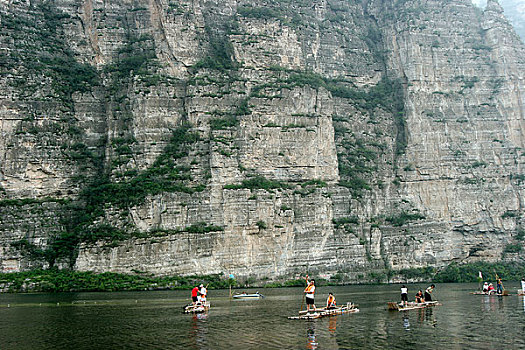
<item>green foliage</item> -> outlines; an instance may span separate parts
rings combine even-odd
[[[240,16],[261,19],[282,19],[282,14],[275,9],[267,7],[256,7],[248,6],[244,5],[237,8],[237,12]]]
[[[444,269],[439,271],[433,278],[433,281],[442,283],[451,282],[478,282],[479,271],[481,271],[485,281],[496,280],[496,274],[504,280],[520,280],[525,274],[525,267],[523,264],[515,263],[496,263],[476,262],[469,264],[459,264],[453,263],[449,265]]]
[[[6,283],[10,284],[9,292],[19,292],[24,291],[23,286],[31,283],[35,283],[35,288],[29,291],[36,292],[107,291],[131,291],[161,289],[190,289],[201,283],[206,284],[211,289],[219,289],[228,288],[228,279],[221,274],[207,275],[177,276],[168,276],[158,277],[137,271],[137,274],[130,274],[106,273],[98,274],[91,272],[80,272],[68,270],[48,269],[50,270],[35,270],[26,272],[12,273],[0,273],[0,282]]]
[[[32,198],[10,199],[0,200],[0,207],[10,207],[17,206],[19,207],[27,205],[40,205],[51,202],[62,204],[67,204],[71,200],[59,198],[45,197],[40,199]]]
[[[220,118],[212,119],[210,121],[210,128],[213,130],[224,130],[230,128],[237,127],[239,124],[239,120],[234,116],[228,116],[224,118]]]
[[[262,230],[267,229],[267,225],[264,221],[260,220],[258,222],[257,220],[256,226],[260,229],[258,230]]]
[[[309,180],[301,184],[301,187],[316,186],[314,187],[320,188],[327,187],[327,183],[325,181],[317,179],[312,179],[314,180]]]
[[[408,221],[413,221],[418,220],[425,219],[425,216],[424,216],[419,213],[408,213],[404,211],[396,215],[390,216],[385,219],[388,223],[389,222],[395,226],[401,226],[405,225]]]
[[[78,62],[73,51],[66,46],[66,40],[63,27],[69,20],[69,16],[61,11],[52,2],[39,2],[35,4],[30,4],[27,10],[27,17],[10,15],[2,12],[1,17],[2,27],[5,31],[4,35],[10,37],[15,46],[14,50],[7,50],[3,63],[6,68],[17,71],[17,78],[10,81],[12,86],[16,88],[22,96],[30,96],[42,88],[41,83],[47,80],[51,82],[51,87],[57,99],[68,109],[72,108],[72,93],[77,92],[85,92],[91,90],[92,86],[99,85],[99,78],[97,70],[91,65]]]
[[[513,180],[517,181],[518,184],[525,182],[525,175],[523,174],[511,174],[510,178]]]
[[[93,242],[100,240],[114,242],[132,237],[135,233],[103,224],[93,225],[96,220],[104,214],[104,207],[113,206],[125,210],[132,206],[141,204],[147,196],[168,192],[196,193],[205,190],[205,185],[199,185],[191,187],[186,184],[191,179],[190,168],[182,163],[180,159],[188,157],[192,148],[200,139],[198,134],[190,131],[190,125],[184,125],[173,131],[172,137],[162,153],[157,157],[152,166],[142,171],[128,172],[126,177],[117,182],[110,180],[109,176],[103,174],[91,182],[80,192],[80,201],[69,203],[68,214],[61,219],[64,229],[62,233],[51,239],[43,256],[52,267],[58,259],[68,259],[72,265],[76,257],[76,250],[80,242]],[[198,224],[187,229],[191,232],[208,232],[222,229],[215,226]],[[131,139],[123,138],[116,138],[113,143],[118,147],[129,144]],[[21,202],[5,201],[0,201],[0,205],[13,204],[22,205],[28,201],[18,200]]]
[[[357,176],[353,176],[348,180],[343,180],[339,182],[339,185],[350,189],[352,194],[354,198],[358,198],[362,196],[363,190],[371,190],[371,188],[367,181]]]
[[[127,86],[133,76],[139,76],[147,81],[152,77],[152,71],[158,67],[153,39],[150,34],[137,37],[130,36],[124,46],[118,50],[118,56],[115,62],[107,65],[105,68],[105,72],[111,75],[110,92],[114,95],[118,93],[122,88]]]
[[[523,228],[519,227],[517,230],[516,239],[519,241],[525,240],[525,230]]]
[[[305,287],[305,280],[303,279],[295,279],[293,280],[288,280],[281,282],[275,281],[277,282],[271,282],[264,285],[264,288],[271,288],[292,287]],[[316,285],[320,286],[317,279],[316,281]]]
[[[503,252],[506,253],[518,253],[522,251],[522,245],[518,243],[519,244],[507,244],[505,247]]]
[[[184,184],[185,180],[190,180],[190,170],[187,166],[177,165],[177,160],[189,156],[189,152],[196,142],[200,140],[199,135],[189,131],[189,126],[182,126],[174,131],[169,143],[150,168],[146,169],[130,179],[127,179],[120,182],[113,182],[106,178],[101,178],[93,183],[82,192],[83,196],[91,206],[100,206],[103,204],[112,204],[121,208],[125,208],[140,204],[149,195],[159,194],[165,192],[174,192],[193,193],[203,191],[203,186],[191,187]]]
[[[208,26],[205,28],[208,38],[209,46],[208,55],[196,63],[193,67],[196,70],[203,69],[210,69],[219,71],[224,73],[237,68],[237,64],[233,61],[234,53],[233,46],[229,39],[228,34],[232,26],[232,22],[225,21],[222,28],[212,28]]]
[[[356,216],[353,216],[349,217],[345,217],[336,219],[332,219],[332,221],[336,228],[338,228],[346,224],[358,224],[359,222],[359,218]]]
[[[432,267],[420,267],[422,268],[417,268],[403,269],[393,272],[407,280],[427,280],[425,281],[432,280],[432,279],[436,272],[436,268]]]
[[[211,232],[224,231],[224,227],[214,225],[210,225],[204,222],[200,222],[187,227],[186,227],[185,231],[192,233],[207,233]]]
[[[277,181],[269,180],[262,176],[256,176],[242,181],[241,184],[235,184],[225,185],[223,189],[252,189],[250,190],[259,189],[271,190],[276,189],[285,189],[291,187],[287,184],[282,182]]]
[[[487,163],[483,161],[476,161],[471,164],[471,168],[486,167],[487,165]]]
[[[517,212],[515,211],[508,210],[504,212],[505,213],[501,215],[501,218],[505,219],[506,218],[514,218],[518,216]]]

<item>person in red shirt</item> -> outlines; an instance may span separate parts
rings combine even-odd
[[[195,305],[198,299],[198,295],[199,289],[197,286],[193,288],[191,294],[192,300],[192,304]]]

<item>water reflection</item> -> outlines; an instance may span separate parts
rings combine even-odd
[[[524,295],[522,300],[523,304],[523,308],[525,312],[525,297]]]
[[[406,331],[410,331],[410,323],[409,318],[407,314],[406,313],[403,317],[403,326],[405,330]]]
[[[209,347],[208,340],[208,332],[206,320],[209,314],[205,313],[197,313],[192,315],[189,338],[191,343],[195,349],[206,349]]]
[[[333,316],[329,318],[329,320],[328,329],[331,334],[335,334],[337,325],[337,316]]]
[[[318,345],[317,340],[316,342],[315,325],[315,321],[310,321],[308,322],[307,333],[307,344],[306,349],[317,349]]]

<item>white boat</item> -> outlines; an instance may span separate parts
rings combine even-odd
[[[232,297],[235,299],[255,299],[264,298],[264,295],[263,295],[258,292],[251,294],[244,293],[238,294],[234,294]]]

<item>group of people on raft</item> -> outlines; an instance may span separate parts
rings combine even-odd
[[[416,293],[415,298],[415,302],[419,304],[420,303],[430,302],[432,301],[432,297],[431,295],[435,288],[435,284],[433,284],[427,288],[424,293],[421,289]],[[401,290],[401,303],[406,307],[408,304],[408,288],[404,285],[402,285]]]
[[[205,305],[206,303],[207,288],[202,284],[200,284],[197,288],[197,286],[193,288],[191,293],[192,301],[192,305],[195,306]]]
[[[502,279],[498,277],[497,280],[497,288],[495,289],[492,283],[485,282],[482,289],[483,292],[489,294],[503,294],[503,285],[501,280]]]
[[[311,310],[316,311],[315,300],[315,280],[313,279],[310,280],[308,274],[305,279],[307,284],[306,288],[304,289],[307,312],[308,314]],[[329,292],[328,297],[326,303],[325,309],[333,309],[337,308],[335,296],[332,292]]]

